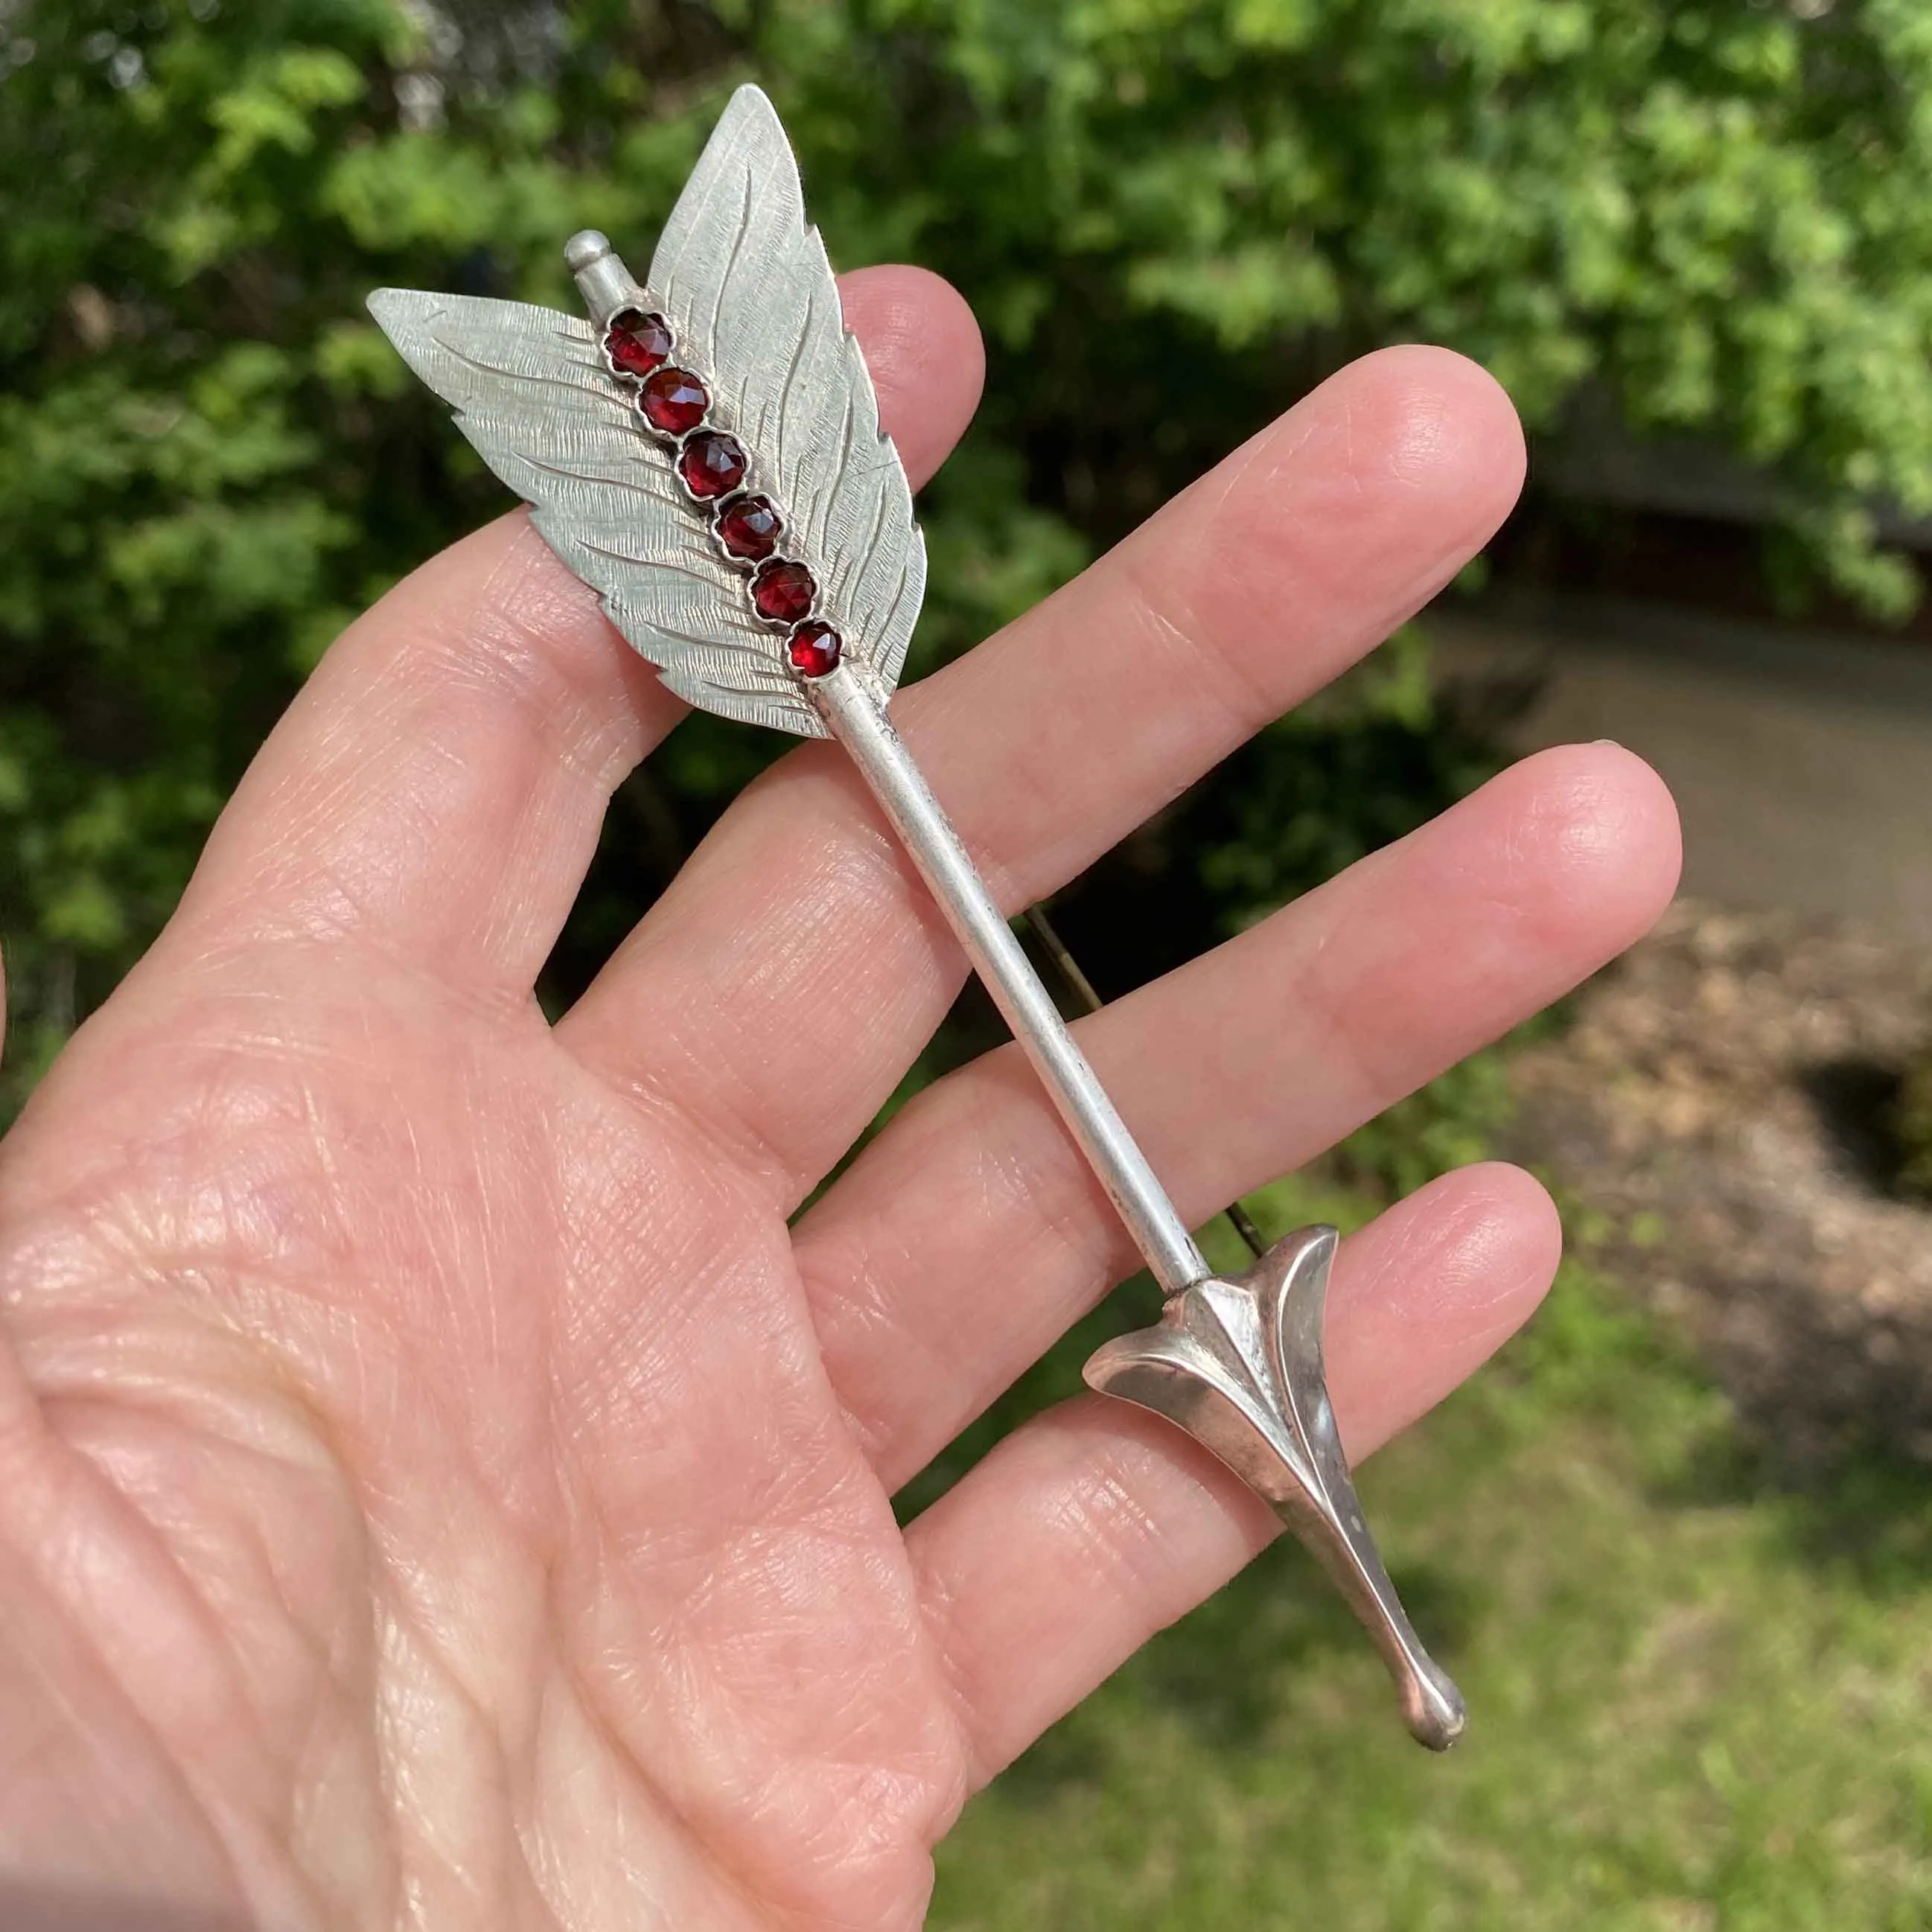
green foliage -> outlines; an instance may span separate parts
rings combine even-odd
[[[1512,1119],[1515,1106],[1504,1052],[1499,1048],[1478,1054],[1450,1069],[1427,1086],[1399,1101],[1348,1137],[1336,1153],[1338,1172],[1360,1186],[1373,1187],[1384,1200],[1407,1195],[1439,1174],[1487,1157],[1493,1151],[1496,1136]]]
[[[0,9],[0,870],[16,1012],[43,1047],[100,998],[167,910],[208,823],[260,733],[347,615],[502,499],[362,316],[362,296],[382,281],[571,301],[558,239],[582,224],[647,239],[729,86],[753,74],[772,89],[801,147],[817,211],[841,262],[924,260],[968,291],[996,352],[983,423],[928,501],[936,593],[914,669],[928,669],[1048,590],[1346,354],[1400,336],[1446,340],[1486,361],[1540,426],[1588,385],[1639,430],[1698,434],[1780,471],[1793,552],[1883,609],[1910,600],[1910,574],[1871,545],[1871,502],[1932,509],[1932,36],[1918,0],[1802,8],[1604,0],[586,0],[566,7],[406,0],[16,0]],[[1278,730],[1219,788],[1207,825],[1210,895],[1238,920],[1412,823],[1478,767],[1432,720],[1412,652],[1360,699]],[[650,822],[687,838],[772,746],[696,723],[655,766]],[[586,932],[608,935],[658,880],[613,847],[586,905]],[[554,998],[590,963],[566,952]]]

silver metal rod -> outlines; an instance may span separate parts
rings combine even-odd
[[[1105,1003],[1062,938],[1042,904],[1028,907],[1024,917],[1042,950],[1067,988],[1087,1013],[1098,1012]],[[1240,1199],[1230,1202],[1222,1211],[1226,1219],[1256,1259],[1267,1252],[1268,1244]]]
[[[1172,1296],[1208,1277],[1212,1271],[1072,1036],[957,834],[872,692],[843,664],[808,686],[816,709],[856,765],[1046,1088],[1064,1122],[1126,1225],[1163,1294]]]

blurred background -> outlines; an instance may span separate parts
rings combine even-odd
[[[1352,1224],[1447,1166],[1500,1151],[1543,1173],[1565,1206],[1572,1256],[1547,1311],[1492,1372],[1372,1466],[1363,1486],[1398,1578],[1477,1713],[1468,1743],[1441,1762],[1407,1743],[1366,1646],[1297,1552],[1281,1550],[1144,1654],[980,1799],[940,1856],[940,1928],[1599,1928],[1672,1932],[1932,1924],[1932,634],[1919,567],[1932,518],[1932,10],[1922,0],[0,0],[0,912],[10,985],[6,1112],[156,931],[250,750],[337,630],[418,560],[504,506],[502,494],[364,318],[364,292],[386,282],[574,304],[558,246],[594,224],[642,256],[730,86],[758,78],[790,127],[836,262],[919,261],[951,277],[979,314],[992,358],[981,420],[924,501],[934,589],[910,675],[926,672],[1059,583],[1342,360],[1390,340],[1452,344],[1502,379],[1533,433],[1530,491],[1488,558],[1358,674],[1263,736],[1061,897],[1057,922],[1106,995],[1186,957],[1422,820],[1522,748],[1614,735],[1659,764],[1686,809],[1687,893],[1659,934],[1567,1005],[1248,1204],[1270,1229],[1318,1214]],[[694,718],[625,790],[544,996],[565,1004],[777,740]],[[1131,1319],[1132,1284],[908,1496],[916,1508],[1016,1417],[1067,1388],[1094,1334]],[[969,995],[914,1081],[996,1036]]]

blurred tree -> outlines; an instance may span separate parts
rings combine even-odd
[[[1789,530],[1817,568],[1878,609],[1902,610],[1916,594],[1908,567],[1873,545],[1870,504],[1932,506],[1932,14],[1919,0],[602,0],[486,6],[475,0],[0,0],[0,869],[22,1079],[110,984],[166,910],[212,814],[266,724],[340,622],[414,561],[502,500],[362,316],[361,296],[382,281],[571,301],[556,248],[583,224],[648,242],[729,85],[755,74],[779,100],[838,260],[916,259],[949,274],[976,304],[996,352],[985,420],[928,500],[936,595],[920,648],[926,668],[1046,590],[1325,370],[1359,348],[1403,335],[1448,340],[1487,362],[1540,427],[1588,384],[1639,430],[1694,433],[1779,472]],[[1270,902],[1439,805],[1468,770],[1400,667],[1358,702],[1271,734],[1202,808],[1202,891],[1230,917]],[[775,745],[694,722],[634,794],[556,986],[566,992],[722,797]]]

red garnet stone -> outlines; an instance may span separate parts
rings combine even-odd
[[[805,616],[812,608],[817,589],[811,572],[802,563],[778,559],[761,566],[752,580],[751,593],[754,604],[761,616],[789,625]]]
[[[838,665],[842,653],[842,640],[837,630],[820,620],[812,620],[798,625],[792,632],[788,645],[788,655],[792,666],[807,676],[816,677],[827,674]]]
[[[668,358],[674,340],[669,327],[662,316],[628,309],[614,317],[604,338],[604,348],[613,364],[624,374],[640,377],[646,376]]]
[[[652,426],[669,434],[680,436],[695,428],[702,420],[709,406],[709,394],[703,382],[686,370],[668,366],[658,368],[645,380],[638,394],[638,406]]]
[[[749,494],[736,498],[718,511],[714,529],[723,547],[730,556],[747,562],[758,562],[771,555],[782,529],[782,521],[768,497]]]
[[[736,489],[743,480],[747,468],[747,456],[737,440],[727,433],[703,429],[690,436],[684,443],[676,460],[680,472],[686,486],[698,499],[708,500],[722,496]]]

